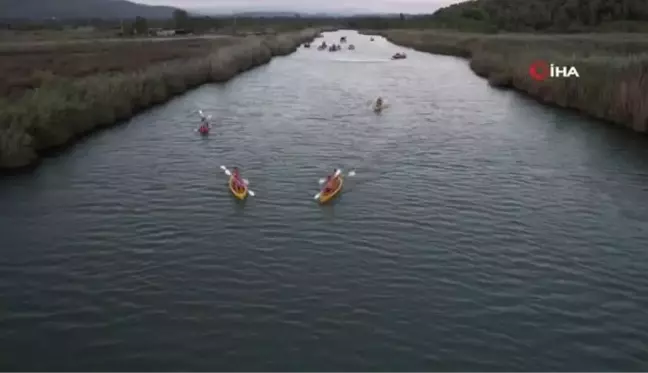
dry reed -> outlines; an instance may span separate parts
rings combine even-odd
[[[99,68],[100,73],[78,78],[75,74],[59,75],[46,72],[39,76],[38,87],[25,92],[18,99],[0,100],[0,169],[25,167],[35,163],[44,151],[70,144],[73,140],[98,128],[109,126],[132,116],[139,111],[165,101],[174,96],[204,83],[224,81],[243,71],[268,62],[273,56],[291,53],[303,42],[313,39],[318,31],[313,29],[267,37],[252,37],[244,38],[228,45],[210,49],[201,55],[187,53],[188,57],[147,65],[145,61],[125,68],[121,65],[117,72]]]

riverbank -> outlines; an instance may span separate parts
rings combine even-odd
[[[303,43],[316,37],[320,30],[308,29],[303,31],[262,37],[223,38],[206,45],[204,41],[172,41],[168,43],[185,43],[172,49],[166,42],[131,43],[117,54],[105,46],[95,44],[90,47],[102,52],[93,54],[94,58],[87,59],[89,46],[67,45],[51,51],[57,58],[64,55],[77,62],[61,62],[58,69],[53,66],[54,57],[45,58],[41,49],[30,58],[22,58],[15,64],[32,71],[22,76],[14,72],[11,77],[20,81],[6,90],[16,93],[16,85],[24,84],[27,88],[17,96],[5,95],[0,102],[0,169],[17,169],[35,165],[46,152],[70,145],[77,139],[95,130],[114,125],[150,107],[162,103],[179,94],[208,82],[223,82],[242,72],[270,61],[273,57],[292,53]],[[38,66],[29,64],[36,61]]]
[[[644,34],[584,34],[562,35],[508,34],[478,34],[444,31],[389,30],[385,31],[365,31],[361,33],[380,35],[395,44],[425,52],[458,56],[470,59],[470,67],[477,74],[485,78],[494,86],[517,89],[545,103],[577,110],[593,117],[615,123],[632,129],[638,132],[648,132],[648,52],[648,37]],[[531,79],[529,72],[530,65],[539,59],[561,66],[575,66],[581,78],[559,79],[548,79],[541,82]]]

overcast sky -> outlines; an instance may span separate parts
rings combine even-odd
[[[311,12],[370,12],[409,13],[428,13],[432,12],[440,7],[459,2],[458,0],[133,0],[140,3],[155,5],[169,5],[187,9],[212,9],[225,11],[234,10],[288,11]]]

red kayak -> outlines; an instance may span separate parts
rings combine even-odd
[[[207,135],[209,132],[209,127],[205,126],[200,126],[198,132],[202,135]]]

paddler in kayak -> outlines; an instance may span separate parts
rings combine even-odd
[[[382,97],[378,97],[375,104],[374,109],[375,110],[381,110],[383,107],[383,101]]]
[[[207,120],[208,119],[203,116],[201,118],[201,124],[198,130],[200,134],[207,134],[211,128],[211,126]]]
[[[240,175],[239,169],[237,167],[233,167],[232,172],[232,176],[234,180],[234,184],[235,188],[239,190],[239,191],[245,188],[245,184],[243,180]]]
[[[327,176],[325,185],[324,189],[324,193],[328,193],[333,191],[336,188],[339,176],[335,176],[338,170],[336,169],[335,168],[333,174]]]

